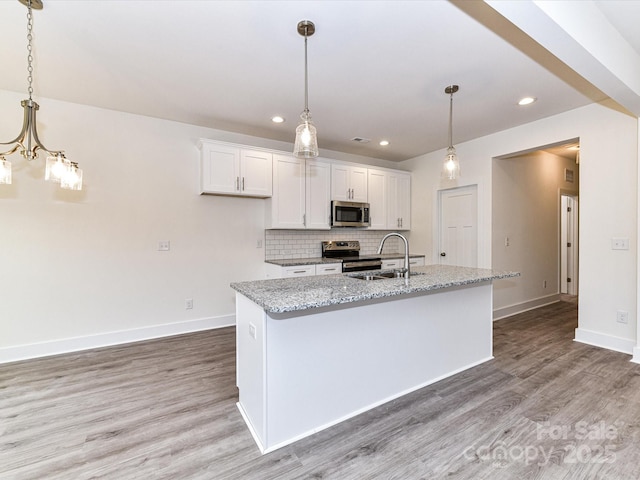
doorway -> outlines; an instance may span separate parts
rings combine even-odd
[[[438,191],[439,217],[439,263],[445,265],[453,265],[469,267],[477,267],[478,253],[477,219],[478,215],[477,198],[477,185],[468,186]]]

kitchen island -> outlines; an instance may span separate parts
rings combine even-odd
[[[484,269],[432,265],[414,268],[410,279],[389,279],[366,281],[347,275],[332,275],[233,283],[236,294],[237,382],[239,393],[238,406],[262,453],[274,450],[398,397],[486,361],[492,359],[492,280],[516,276],[514,272],[497,272]]]

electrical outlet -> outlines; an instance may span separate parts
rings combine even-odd
[[[186,299],[185,300],[185,309],[188,310],[193,309],[193,299],[189,298],[188,298]]]
[[[625,324],[629,324],[628,323],[629,317],[628,319],[629,313],[626,311],[618,310],[617,313],[617,322]]]
[[[510,240],[508,236],[506,237],[505,238],[505,247],[509,247],[510,245]]]
[[[166,240],[167,241],[158,241],[158,251],[169,251],[170,249],[170,241]]]
[[[263,243],[262,239],[258,239],[256,243],[256,248],[262,248],[263,244]]]
[[[250,323],[249,324],[249,332],[250,336],[254,339],[256,339],[256,328],[254,324]]]

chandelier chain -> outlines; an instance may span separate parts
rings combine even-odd
[[[28,74],[28,88],[29,100],[32,100],[33,88],[32,84],[33,82],[33,69],[32,40],[33,18],[31,4],[31,0],[29,0],[27,6],[28,10],[27,15],[27,41],[28,39],[27,48],[28,54],[27,58],[28,62],[27,70]]]

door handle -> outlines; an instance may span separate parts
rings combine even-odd
[[[446,256],[446,252],[442,252],[441,251],[440,256],[445,257]]]

